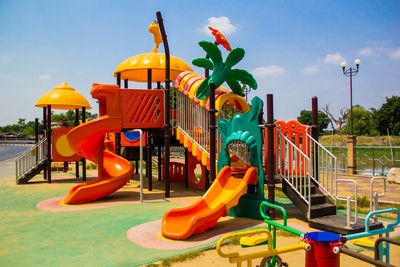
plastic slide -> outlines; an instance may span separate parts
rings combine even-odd
[[[124,186],[132,176],[133,170],[131,163],[123,158],[104,150],[104,137],[106,132],[119,132],[121,129],[121,117],[111,116],[106,115],[85,123],[73,129],[68,133],[67,137],[71,147],[75,151],[82,157],[90,160],[98,165],[99,171],[98,179],[90,182],[77,185],[72,188],[63,202],[69,204],[76,204],[89,202],[106,196],[114,192]]]
[[[240,197],[247,192],[247,184],[256,184],[258,180],[258,172],[257,167],[249,167],[242,178],[236,178],[232,176],[230,167],[226,166],[221,169],[212,185],[203,197],[198,201],[189,206],[183,208],[171,209],[163,216],[162,223],[162,234],[166,237],[172,239],[186,239],[194,234],[201,233],[215,226],[219,218],[228,214],[230,208],[237,205]]]

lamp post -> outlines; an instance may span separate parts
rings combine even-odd
[[[350,78],[350,136],[348,136],[347,141],[347,168],[348,174],[355,174],[356,172],[356,138],[353,134],[353,116],[352,87],[352,77],[356,75],[357,74],[359,70],[360,60],[356,58],[355,62],[356,68],[349,67],[351,68],[346,69],[346,64],[344,61],[341,65],[343,72],[344,75]]]
[[[352,77],[356,75],[357,74],[359,70],[360,60],[358,59],[355,60],[356,69],[355,69],[351,67],[346,70],[346,62],[343,62],[341,65],[343,72],[344,75],[350,78],[350,132],[352,136],[353,134],[353,116],[352,112],[353,108],[352,95]]]

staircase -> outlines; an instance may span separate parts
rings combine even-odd
[[[25,184],[31,179],[38,174],[44,169],[47,164],[47,138],[43,139],[21,155],[16,159],[16,184]]]
[[[354,203],[356,212],[353,220],[351,222],[351,214],[337,214],[336,211],[337,200],[344,200],[337,191],[337,182],[349,182],[354,184],[354,195],[357,195],[357,185],[355,181],[350,179],[337,179],[337,162],[336,157],[309,135],[309,127],[301,124],[296,121],[290,121],[286,123],[282,121],[277,121],[274,135],[275,171],[276,175],[281,178],[283,191],[303,215],[309,226],[320,230],[334,232],[345,235],[365,231],[365,220],[357,216],[357,199],[348,200]],[[382,223],[378,222],[372,222],[369,229],[377,229],[382,227]]]
[[[308,220],[319,217],[336,214],[336,207],[334,197],[319,180],[317,176],[318,172],[313,167],[312,157],[309,156],[312,150],[309,145],[310,140],[304,137],[301,141],[306,141],[301,144],[300,139],[290,140],[290,134],[277,127],[275,142],[276,174],[282,178],[282,190],[300,211],[304,216]],[[329,170],[329,172],[335,173],[334,170]]]

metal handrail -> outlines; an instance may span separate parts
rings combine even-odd
[[[297,172],[295,173],[291,167],[293,163],[291,161],[288,165],[290,166],[279,166],[282,168],[277,168],[277,171],[280,176],[287,181],[290,187],[297,192],[300,197],[304,200],[308,207],[308,218],[310,218],[311,208],[311,176],[309,172],[310,162],[310,158],[292,142],[279,130],[279,136],[278,140],[277,149],[282,148],[282,144],[279,142],[283,139],[287,144],[281,152],[284,159],[290,161],[294,159],[294,166],[296,166]],[[303,186],[301,186],[301,182],[299,178],[299,172],[303,167],[304,163],[304,175],[306,176],[304,180]],[[289,151],[289,147],[293,148],[292,149],[292,154],[294,151],[294,157],[291,155],[287,155],[287,151]],[[278,166],[281,162],[281,159],[278,155]],[[288,173],[286,177],[286,169]],[[305,189],[307,186],[307,190]]]
[[[46,159],[47,149],[47,138],[43,138],[42,140],[16,158],[15,163],[16,161],[16,180],[17,180],[35,166],[36,166],[41,162]]]
[[[346,228],[351,228],[351,225],[353,225],[357,223],[358,217],[358,211],[357,192],[357,184],[355,180],[345,179],[336,179],[335,185],[336,185],[335,193],[335,197],[337,200],[341,200],[346,201],[347,205],[346,210],[347,210],[346,217]],[[337,190],[338,186],[337,187],[338,182],[349,182],[354,184],[354,189],[355,193],[354,196],[354,200],[353,198],[352,200],[350,196],[348,196],[346,198],[338,196],[338,194]],[[351,221],[351,202],[354,202],[355,208],[355,210],[354,221]]]
[[[386,194],[386,178],[382,177],[375,177],[370,180],[370,212],[372,211],[376,211],[378,208],[378,198],[380,197],[384,197]],[[384,185],[384,189],[382,194],[378,194],[377,192],[374,192],[374,181],[376,181],[377,180],[383,180]],[[373,216],[374,223],[375,222],[377,222],[377,216]]]
[[[307,130],[311,127],[307,127],[306,133],[308,146],[309,146],[309,151],[311,155],[311,149],[314,148],[313,151],[317,153],[318,162],[322,164],[322,168],[318,167],[318,174],[321,179],[314,179],[314,182],[327,194],[333,199],[336,206],[337,200],[333,193],[337,189],[332,186],[336,185],[337,175],[337,158],[327,149],[323,146],[309,134],[308,135]],[[314,176],[317,171],[316,160],[314,155],[314,160],[312,160],[313,164]],[[320,156],[320,150],[321,148],[326,155],[322,154],[322,159]],[[330,166],[328,166],[328,162],[330,162]],[[317,146],[317,149],[314,147]]]

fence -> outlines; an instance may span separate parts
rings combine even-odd
[[[0,145],[30,145],[35,144],[35,138],[17,137],[0,137]]]
[[[356,171],[358,174],[362,174],[378,176],[386,176],[392,167],[400,167],[400,146],[393,147],[385,146],[356,146]],[[339,171],[347,172],[347,146],[326,146],[326,148],[332,152],[336,156],[338,161],[337,166]]]

